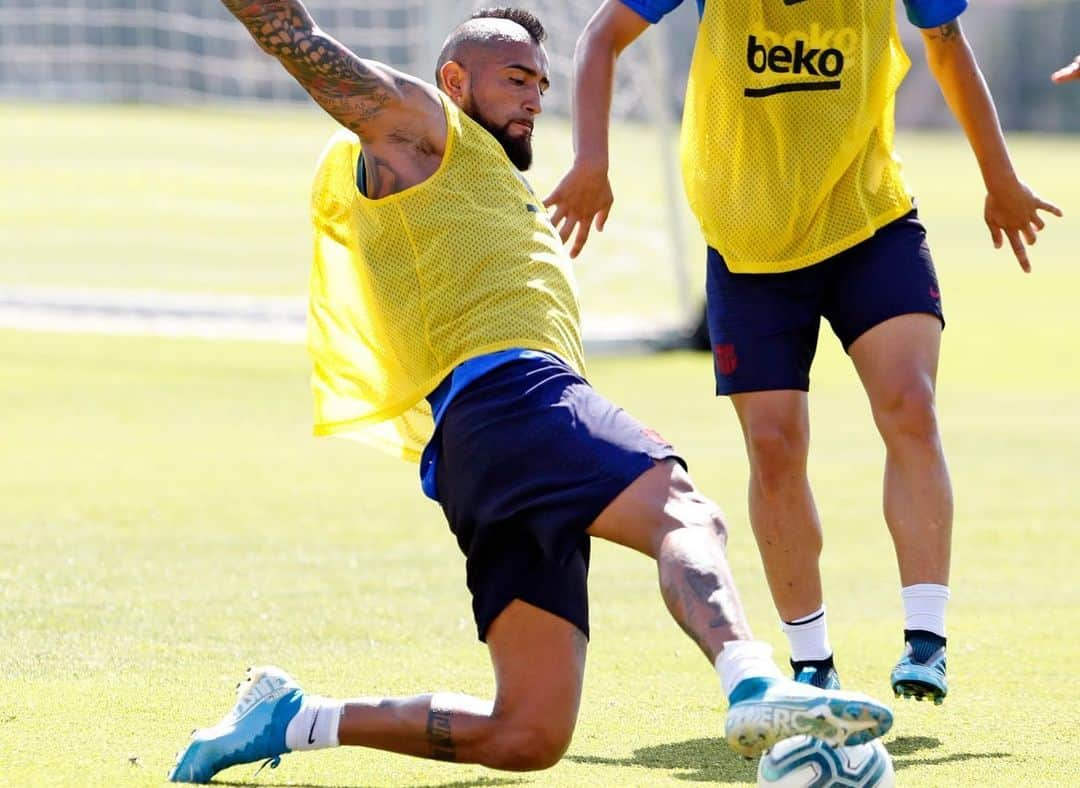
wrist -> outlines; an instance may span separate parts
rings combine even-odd
[[[595,151],[582,151],[575,154],[572,166],[576,169],[596,173],[607,173],[609,166],[609,158],[606,151],[601,152]]]

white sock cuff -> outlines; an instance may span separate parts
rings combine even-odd
[[[946,638],[945,619],[945,611],[950,595],[949,586],[923,583],[902,588],[901,593],[905,614],[904,629],[909,630],[919,630],[931,632]]]
[[[339,746],[338,736],[340,721],[345,705],[344,701],[336,699],[310,695],[305,695],[300,708],[288,725],[286,731],[286,745],[292,751],[312,750]]]
[[[935,598],[949,600],[951,595],[949,586],[940,584],[922,583],[904,587],[901,590],[902,599],[929,598]]]
[[[833,654],[829,640],[825,605],[818,610],[793,622],[781,621],[781,629],[787,637],[791,651],[791,659],[795,662],[825,660]]]
[[[726,643],[713,664],[720,678],[725,694],[729,696],[735,687],[743,680],[749,678],[783,678],[772,657],[772,647],[763,641],[731,641]]]
[[[826,608],[824,603],[820,608],[806,615],[789,622],[781,620],[781,626],[784,631],[789,631],[787,629],[814,623],[818,620],[825,618]]]

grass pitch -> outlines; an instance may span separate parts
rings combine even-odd
[[[291,670],[310,691],[334,695],[401,694],[448,688],[487,696],[492,690],[486,649],[475,641],[460,557],[435,505],[421,497],[413,468],[351,443],[309,438],[307,366],[302,347],[2,331],[0,346],[0,785],[159,785],[191,728],[213,722],[224,712],[245,666],[271,660]],[[1080,247],[1080,143],[1020,138],[1013,146],[1023,177],[1073,215],[1050,226],[1033,252],[1035,273],[1024,277],[1005,252],[992,252],[981,225],[977,173],[955,138],[935,136],[901,139],[937,260],[948,319],[940,384],[941,418],[957,496],[950,659],[951,696],[942,708],[895,702],[896,723],[887,740],[901,786],[1080,784],[1074,676],[1080,653],[1080,585],[1076,581],[1080,413],[1076,250]],[[307,262],[305,182],[327,126],[316,117],[129,109],[0,107],[6,165],[19,188],[4,190],[2,282],[300,294]],[[566,760],[546,773],[517,776],[355,749],[288,757],[275,772],[239,766],[219,778],[230,784],[347,786],[592,785],[747,784],[755,772],[721,743],[724,702],[711,669],[664,612],[650,562],[618,547],[597,544],[592,575],[593,636],[578,732]],[[900,650],[901,609],[892,552],[880,515],[881,449],[855,376],[825,329],[814,378],[812,474],[826,531],[825,575],[833,641],[845,685],[885,698],[889,671]],[[746,461],[731,407],[712,398],[708,356],[676,354],[640,359],[593,359],[590,374],[599,389],[668,436],[690,460],[695,478],[729,513],[732,563],[753,625],[787,660],[745,514]],[[649,213],[626,186],[617,196],[621,220],[648,226]],[[602,237],[605,244],[636,243],[613,223]],[[541,193],[558,177],[554,167],[533,177]],[[580,268],[586,275],[606,260],[598,247]],[[634,162],[648,153],[620,144]]]

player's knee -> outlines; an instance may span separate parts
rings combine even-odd
[[[938,429],[933,389],[929,384],[918,383],[897,390],[886,400],[877,406],[875,416],[881,431],[886,440],[915,440],[927,443],[937,443]]]
[[[515,771],[532,771],[550,768],[560,761],[569,746],[573,731],[571,727],[528,721],[507,721],[501,724],[489,745],[490,760],[489,765],[501,769]]]
[[[762,483],[767,485],[782,478],[788,478],[792,468],[801,467],[805,462],[809,447],[809,434],[805,427],[797,422],[771,422],[752,425],[747,430],[746,439],[749,456],[756,475]]]

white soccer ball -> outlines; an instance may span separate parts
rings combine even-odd
[[[868,743],[838,748],[807,736],[797,736],[779,741],[759,760],[757,784],[763,788],[892,788],[895,784],[895,774],[890,756],[881,741],[876,739]]]

